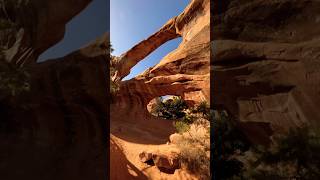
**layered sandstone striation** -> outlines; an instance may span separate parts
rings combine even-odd
[[[43,52],[63,38],[66,23],[89,4],[90,0],[31,1],[27,0],[17,1],[1,1],[0,48],[0,61],[25,69],[29,73],[30,90],[14,97],[1,98],[1,129],[0,134],[1,146],[0,151],[1,157],[0,176],[4,179],[106,179],[106,151],[107,145],[106,122],[108,114],[108,72],[109,56],[107,50],[109,42],[107,34],[85,47],[62,58],[51,60],[41,63],[36,63],[38,56]],[[165,153],[160,149],[167,149],[166,143],[174,130],[171,122],[151,116],[147,109],[148,103],[155,97],[166,95],[178,95],[195,103],[205,100],[209,101],[209,71],[210,43],[209,36],[210,24],[209,20],[210,12],[210,0],[193,0],[180,15],[172,19],[157,32],[128,51],[118,58],[116,65],[117,74],[113,78],[118,81],[128,74],[131,68],[158,47],[171,39],[182,37],[183,41],[177,49],[163,58],[159,64],[140,75],[130,80],[120,82],[120,90],[114,99],[110,109],[111,117],[110,137],[111,179],[194,179],[194,176],[181,170],[177,170],[172,174],[167,174],[154,167],[148,167],[139,160],[139,153],[143,150],[161,151],[158,155]],[[154,157],[160,166],[166,166],[160,162],[167,159]]]
[[[0,36],[1,40],[0,45],[6,61],[21,65],[35,63],[39,55],[52,46],[59,42],[64,36],[66,23],[86,7],[92,0],[44,0],[23,0],[19,1],[11,0],[1,1],[0,22],[3,25],[0,25]]]
[[[320,79],[319,62],[320,48],[319,44],[320,30],[319,22],[320,2],[311,0],[286,0],[280,1],[246,0],[239,2],[235,0],[221,1],[213,1],[212,22],[212,59],[211,66],[212,82],[215,86],[211,89],[212,93],[212,104],[227,110],[240,121],[240,125],[253,141],[259,143],[268,143],[268,139],[271,134],[285,132],[291,127],[295,127],[307,124],[313,127],[320,127],[320,116],[318,109],[320,88],[319,83]]]
[[[150,101],[159,96],[172,95],[180,96],[184,99],[194,104],[203,101],[209,102],[210,96],[210,78],[209,74],[210,60],[210,0],[192,0],[182,13],[170,20],[156,32],[152,35],[139,43],[120,56],[116,58],[115,65],[116,72],[112,79],[120,83],[120,89],[114,98],[111,108],[111,132],[112,136],[111,140],[115,146],[121,147],[129,162],[137,168],[128,177],[140,179],[192,179],[197,178],[180,169],[174,170],[175,164],[172,173],[162,173],[158,168],[144,164],[138,156],[144,151],[149,152],[155,152],[156,166],[160,166],[170,167],[160,163],[171,160],[163,157],[171,157],[171,152],[162,152],[170,146],[166,145],[169,140],[169,136],[175,132],[171,121],[166,120],[153,116],[149,113],[147,108]],[[146,70],[146,71],[132,79],[124,81],[120,80],[130,73],[130,69],[161,45],[168,41],[181,36],[182,42],[177,49],[165,56],[157,65]],[[120,178],[119,175],[124,170],[112,168],[111,174],[111,178]]]
[[[107,92],[107,57],[103,48],[96,42],[63,58],[29,66],[27,69],[30,74],[30,91],[26,92],[15,98],[13,103],[5,102],[1,102],[3,107],[7,107],[5,112],[1,111],[1,131],[0,135],[1,143],[1,160],[3,163],[0,169],[1,176],[5,179],[17,179],[21,178],[44,179],[89,179],[94,178],[98,179],[106,177],[105,170],[107,168],[106,155],[106,151],[107,105],[108,101]]]
[[[166,56],[154,67],[148,69],[143,73],[131,80],[121,82],[122,90],[126,92],[125,87],[132,86],[136,83],[139,88],[129,88],[133,91],[144,91],[145,96],[144,99],[148,102],[155,97],[166,95],[178,95],[183,96],[189,93],[199,91],[204,98],[209,101],[209,81],[210,35],[210,1],[194,0],[189,5],[180,15],[169,20],[160,30],[138,44],[131,49],[120,56],[116,62],[116,72],[113,80],[121,79],[130,73],[130,69],[154,50],[161,45],[170,40],[181,36],[183,40],[177,49]]]
[[[12,180],[19,179],[42,179],[53,180],[60,179],[64,180],[77,179],[106,179],[107,157],[106,153],[107,143],[106,124],[108,105],[108,66],[109,56],[106,51],[109,44],[109,34],[105,35],[85,47],[70,54],[65,57],[40,63],[35,63],[40,54],[63,38],[66,23],[89,4],[90,0],[59,0],[13,1],[0,1],[0,24],[0,63],[9,62],[12,67],[22,68],[28,73],[30,90],[14,96],[1,97],[0,102],[0,155],[1,162],[0,175],[2,179]]]

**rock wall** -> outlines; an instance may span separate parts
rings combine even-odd
[[[39,55],[52,46],[59,42],[64,36],[66,23],[70,20],[88,5],[92,0],[36,0],[22,0],[18,1],[14,0],[5,0],[0,3],[1,10],[0,11],[0,45],[1,49],[4,54],[3,58],[7,61],[20,65],[26,64],[35,63]]]
[[[210,97],[209,88],[210,81],[209,74],[210,48],[210,20],[210,4],[209,0],[193,0],[180,15],[171,19],[158,31],[145,40],[142,41],[126,52],[118,58],[115,66],[117,71],[112,79],[118,80],[129,74],[131,68],[158,47],[171,39],[181,36],[183,40],[177,49],[166,56],[154,67],[147,69],[145,72],[130,80],[120,82],[120,90],[115,97],[115,101],[111,106],[111,126],[119,121],[131,121],[136,124],[140,124],[149,123],[150,129],[155,128],[163,128],[163,136],[167,137],[174,131],[171,122],[160,120],[151,116],[147,109],[148,103],[153,99],[160,96],[169,95],[176,95],[185,98],[189,101],[198,102],[205,100],[209,101]]]
[[[231,114],[239,119],[244,130],[254,142],[265,142],[271,131],[277,133],[284,133],[291,127],[296,127],[305,124],[318,128],[320,124],[320,116],[318,109],[320,88],[319,83],[320,78],[319,73],[320,33],[319,18],[320,2],[313,0],[288,0],[276,1],[250,0],[238,1],[234,0],[222,1],[215,0],[213,4],[212,19],[212,52],[211,71],[213,88],[212,89],[212,104],[218,107],[226,108]]]
[[[48,61],[39,64],[35,63],[37,58],[40,54],[63,38],[66,23],[74,16],[87,6],[90,0],[61,0],[9,1],[1,1],[0,49],[1,53],[0,63],[9,62],[12,67],[23,68],[29,75],[30,90],[18,95],[0,99],[0,160],[0,177],[7,180],[26,179],[66,180],[75,179],[81,180],[96,179],[106,179],[107,161],[107,140],[108,91],[108,66],[109,56],[106,51],[109,44],[109,35],[107,34],[85,47],[62,58]]]
[[[183,40],[177,49],[167,55],[154,67],[148,69],[143,73],[132,79],[127,81],[121,81],[120,91],[116,99],[120,99],[116,103],[120,106],[126,104],[139,104],[146,110],[147,105],[153,98],[166,95],[178,95],[183,97],[187,97],[192,100],[191,94],[197,94],[195,101],[205,100],[209,101],[210,97],[209,83],[210,41],[210,0],[193,0],[180,15],[171,19],[158,31],[145,40],[139,43],[131,49],[119,57],[116,66],[117,72],[113,79],[121,79],[130,73],[130,69],[159,46],[172,39],[181,36]],[[124,102],[127,100],[131,102]]]
[[[118,145],[129,162],[123,161],[130,166],[133,164],[136,168],[129,168],[136,172],[137,176],[120,173],[129,171],[126,167],[119,169],[120,165],[115,164],[115,167],[111,167],[111,178],[118,178],[122,175],[128,177],[139,179],[172,179],[197,179],[185,171],[177,170],[173,174],[169,174],[161,172],[155,167],[148,167],[139,160],[139,154],[144,150],[157,149],[161,147],[167,148],[166,144],[169,140],[169,136],[175,132],[174,127],[171,121],[152,116],[147,109],[149,102],[156,97],[168,95],[175,95],[180,96],[189,102],[198,103],[205,100],[209,103],[210,95],[210,80],[209,76],[210,58],[210,0],[192,0],[181,14],[171,19],[156,32],[145,40],[142,41],[116,59],[115,66],[116,72],[112,79],[120,83],[120,89],[116,94],[110,108],[111,122],[111,149],[115,149]],[[182,37],[182,42],[177,49],[173,51],[166,56],[155,66],[148,69],[144,72],[130,80],[122,81],[120,80],[130,73],[130,69],[157,48],[168,41],[178,37]],[[114,162],[118,158],[113,158]]]

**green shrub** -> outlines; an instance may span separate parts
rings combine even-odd
[[[166,100],[163,105],[164,107],[163,113],[163,117],[167,119],[177,119],[181,118],[185,116],[185,112],[184,111],[187,107],[186,103],[185,102],[181,97],[177,96],[173,96],[173,98],[171,99]]]
[[[205,117],[209,115],[210,113],[210,108],[209,104],[205,101],[204,101],[200,102],[200,104],[196,107],[196,111],[200,113],[203,113],[201,114]]]
[[[4,30],[12,28],[16,26],[16,24],[6,19],[1,19],[0,17],[0,30]]]
[[[244,174],[248,177],[253,178],[258,178],[262,176],[269,177],[277,177],[280,179],[305,179],[307,180],[320,179],[320,134],[313,132],[308,126],[304,126],[296,129],[291,129],[287,135],[275,137],[275,144],[269,148],[264,147],[254,148],[254,152],[257,159],[251,163],[252,167]]]
[[[257,180],[280,179],[298,179],[307,180],[320,179],[320,135],[309,127],[305,126],[300,128],[292,129],[285,135],[273,135],[274,143],[269,147],[259,146],[255,146],[250,143],[242,132],[238,129],[234,120],[225,113],[221,113],[213,119],[213,136],[214,140],[212,145],[213,149],[212,154],[213,165],[215,179],[248,179]]]
[[[1,60],[0,65],[0,86],[1,98],[7,97],[10,96],[14,96],[18,95],[23,92],[29,91],[30,89],[30,81],[29,83],[30,76],[26,69],[24,68],[19,67],[15,65]]]
[[[194,115],[187,113],[185,115],[181,120],[183,122],[188,124],[192,124],[196,119],[196,117]]]
[[[213,162],[214,175],[215,179],[230,179],[237,176],[241,176],[242,171],[244,166],[243,162],[235,158],[236,152],[240,152],[236,154],[242,154],[250,149],[250,144],[245,135],[237,128],[235,120],[229,115],[224,111],[217,111],[217,116],[212,118],[213,130],[213,141],[211,142],[213,151],[212,152],[211,159]]]
[[[185,122],[181,121],[177,121],[173,122],[173,124],[177,132],[181,134],[189,130],[190,128],[189,124]]]
[[[157,99],[156,103],[152,110],[150,111],[154,114],[160,117],[167,119],[178,119],[182,118],[187,114],[183,111],[186,109],[187,109],[187,105],[185,101],[180,97],[176,96],[173,96],[172,99],[163,100],[162,98]]]

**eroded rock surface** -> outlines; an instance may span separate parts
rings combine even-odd
[[[313,0],[285,0],[281,1],[245,0],[240,2],[235,0],[221,1],[213,0],[212,25],[213,29],[212,40],[212,60],[211,64],[212,84],[216,85],[212,89],[212,104],[225,108],[240,120],[240,125],[253,141],[259,143],[267,143],[272,132],[279,133],[284,132],[290,128],[307,124],[318,128],[320,124],[320,116],[318,109],[320,88],[319,84],[320,76],[319,64],[320,43],[319,39],[320,33],[319,19],[320,2]]]
[[[31,83],[31,90],[18,99],[16,103],[11,104],[7,103],[5,107],[9,107],[6,112],[1,112],[1,125],[2,129],[0,135],[1,143],[1,159],[2,165],[0,168],[1,177],[8,180],[13,179],[27,178],[38,179],[102,179],[106,176],[105,171],[107,167],[106,160],[106,144],[105,140],[107,137],[106,131],[107,125],[106,119],[107,113],[107,67],[105,49],[94,43],[86,48],[82,49],[63,58],[29,66],[28,69],[30,73]],[[9,113],[8,117],[3,113]]]
[[[194,101],[209,100],[210,96],[209,89],[210,80],[209,75],[210,47],[210,24],[209,20],[210,12],[210,1],[206,0],[193,0],[180,15],[170,20],[157,32],[145,40],[139,43],[121,56],[116,64],[117,73],[115,74],[114,79],[121,79],[126,75],[130,73],[130,69],[154,50],[161,45],[175,37],[181,36],[183,40],[177,49],[166,56],[154,67],[150,68],[143,73],[132,79],[127,81],[120,82],[120,91],[116,97],[117,101],[113,107],[129,104],[138,105],[145,111],[148,104],[153,98],[166,95],[175,95],[185,97],[189,95],[189,99]],[[155,36],[160,36],[161,43],[154,40]],[[195,94],[196,99],[192,99],[190,96],[191,93]],[[125,103],[121,101],[130,101]]]
[[[170,153],[172,154],[153,154],[152,158],[155,164],[160,170],[161,171],[163,171],[167,173],[171,173],[173,174],[176,169],[180,168],[179,158],[177,154]]]
[[[0,12],[0,48],[3,53],[5,60],[19,65],[23,65],[35,63],[39,55],[52,46],[59,42],[64,37],[65,31],[65,26],[67,22],[85,8],[92,0],[22,0],[18,1],[14,0],[6,0],[0,2],[1,11]]]
[[[147,107],[150,101],[159,96],[172,95],[180,96],[189,102],[198,103],[205,100],[209,103],[210,95],[210,80],[209,76],[210,54],[210,0],[192,0],[182,13],[168,21],[165,25],[152,35],[139,43],[116,59],[115,66],[116,72],[112,79],[120,82],[120,89],[115,96],[110,110],[111,114],[111,129],[112,139],[118,140],[128,160],[137,167],[146,176],[150,179],[197,179],[188,173],[179,169],[167,174],[160,171],[155,167],[148,167],[140,161],[139,156],[141,149],[147,150],[156,149],[161,146],[166,147],[170,134],[174,134],[174,128],[171,121],[165,120],[151,115],[148,111]],[[143,73],[130,80],[119,81],[124,77],[130,73],[130,69],[158,47],[168,41],[181,36],[182,42],[178,48],[167,55],[155,66],[148,69]],[[167,157],[155,156],[156,160],[156,164],[171,171],[177,168],[176,163],[170,164]]]
[[[106,157],[107,143],[106,124],[108,105],[108,67],[109,55],[107,55],[107,48],[109,44],[109,36],[106,34],[89,45],[62,58],[48,61],[39,64],[35,63],[39,54],[53,45],[63,38],[66,23],[79,12],[84,9],[91,0],[60,0],[56,1],[46,0],[28,1],[30,0],[14,1],[9,0],[0,2],[0,18],[1,22],[0,37],[0,63],[5,61],[24,69],[29,73],[30,90],[16,96],[1,97],[0,102],[0,160],[0,177],[7,180],[26,179],[66,180],[75,179],[81,180],[94,179],[106,179],[107,162]]]
[[[140,124],[148,124],[147,129],[152,132],[154,130],[159,131],[159,136],[168,138],[173,131],[172,123],[168,121],[164,121],[150,115],[147,109],[148,103],[153,99],[160,96],[169,95],[176,95],[184,98],[188,96],[188,100],[199,102],[203,100],[209,101],[209,88],[210,80],[209,76],[210,44],[209,34],[210,26],[209,18],[210,12],[209,6],[210,2],[207,0],[193,0],[180,15],[168,21],[160,30],[125,53],[118,59],[116,67],[117,72],[113,79],[120,79],[129,73],[131,68],[149,54],[157,47],[169,40],[173,38],[173,33],[176,36],[182,36],[183,40],[178,48],[163,58],[157,66],[147,69],[145,72],[130,80],[120,82],[120,90],[115,97],[116,101],[111,105],[111,124],[116,124],[119,122],[131,123],[136,125]],[[155,36],[160,36],[161,43],[154,40]],[[194,99],[189,95],[193,93],[197,93]],[[141,125],[142,129],[145,126]]]

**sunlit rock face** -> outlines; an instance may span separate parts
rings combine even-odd
[[[90,0],[58,0],[14,1],[1,1],[1,23],[7,23],[0,25],[1,62],[7,61],[13,65],[18,65],[25,68],[29,75],[30,90],[14,97],[0,98],[0,157],[1,161],[0,172],[1,179],[13,180],[18,179],[41,179],[54,180],[58,179],[65,180],[76,179],[80,180],[95,179],[106,179],[106,173],[107,166],[106,155],[107,136],[106,131],[108,103],[108,66],[109,56],[107,52],[109,41],[109,35],[107,34],[81,49],[61,58],[44,62],[39,64],[35,63],[39,54],[55,44],[63,38],[66,23],[89,4]]]
[[[167,55],[154,67],[150,68],[143,73],[130,80],[122,81],[120,86],[120,91],[112,108],[119,110],[117,107],[123,107],[124,111],[127,107],[125,106],[130,104],[130,108],[126,109],[131,113],[135,113],[132,110],[133,106],[139,106],[140,111],[147,112],[146,106],[153,98],[166,95],[175,95],[185,97],[189,100],[198,102],[207,100],[208,102],[210,97],[209,88],[210,84],[209,80],[210,44],[210,2],[207,0],[193,0],[180,15],[171,19],[158,31],[145,40],[141,42],[128,51],[121,55],[117,64],[117,72],[114,79],[120,79],[130,73],[130,69],[154,50],[161,45],[170,40],[177,37],[182,37],[182,42],[177,49]]]
[[[145,40],[139,43],[119,57],[116,67],[117,72],[113,79],[121,79],[129,73],[131,68],[158,47],[171,39],[181,36],[182,42],[177,49],[167,55],[154,67],[148,69],[144,72],[136,77],[130,80],[120,82],[120,89],[115,98],[114,102],[111,106],[111,126],[123,121],[135,124],[141,124],[141,128],[147,123],[146,129],[152,130],[159,129],[159,136],[166,138],[173,132],[172,122],[160,120],[157,117],[151,116],[147,109],[148,103],[154,98],[167,95],[173,95],[180,96],[192,102],[209,101],[210,82],[209,73],[210,49],[210,17],[209,0],[193,0],[180,15],[171,19],[158,31]],[[122,136],[120,132],[118,136]]]
[[[110,110],[111,116],[111,141],[117,142],[122,148],[128,160],[138,168],[137,172],[141,171],[150,179],[192,179],[190,175],[177,170],[172,174],[161,173],[156,167],[152,167],[145,171],[145,166],[139,159],[139,155],[144,149],[149,150],[160,145],[165,145],[169,140],[169,136],[175,132],[172,121],[159,118],[150,114],[148,110],[148,105],[154,98],[168,95],[179,96],[188,101],[194,104],[204,101],[209,102],[210,95],[210,80],[209,76],[210,56],[210,0],[192,0],[181,14],[171,19],[161,28],[147,39],[142,41],[129,50],[118,57],[115,67],[116,72],[112,79],[120,82],[120,90],[115,96]],[[177,49],[173,51],[166,56],[155,66],[148,69],[131,80],[119,81],[130,73],[130,69],[157,48],[168,41],[178,37],[182,37],[182,42]],[[121,170],[111,167],[111,172],[126,172],[127,168]],[[116,178],[120,173],[111,173],[111,178]]]
[[[235,0],[221,1],[213,1],[212,24],[213,31],[211,73],[212,77],[212,104],[225,108],[240,120],[242,126],[252,140],[256,142],[265,142],[272,131],[277,133],[284,132],[289,128],[299,126],[305,123],[317,128],[320,126],[320,114],[318,108],[320,101],[320,65],[319,60],[320,56],[320,33],[319,18],[320,2],[311,0],[292,1],[288,0],[280,1],[246,0],[239,2]]]

